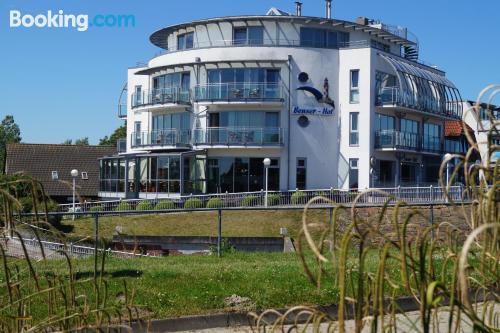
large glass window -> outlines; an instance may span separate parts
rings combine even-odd
[[[359,70],[351,70],[350,73],[350,103],[359,103]]]
[[[139,192],[160,193],[180,193],[180,160],[179,156],[169,155],[160,156],[142,157],[139,160]],[[134,169],[132,169],[129,174],[129,183],[134,183]],[[133,190],[131,187],[128,191]]]
[[[376,113],[375,116],[376,117],[375,122],[375,127],[376,131],[391,131],[395,129],[395,119],[394,117]]]
[[[358,126],[359,126],[358,122],[359,114],[358,112],[352,112],[350,113],[349,136],[349,144],[352,145],[358,145],[359,143],[359,130]]]
[[[185,144],[189,143],[191,126],[190,121],[190,114],[186,112],[180,112],[178,113],[174,113],[155,115],[152,118],[152,130],[150,134],[151,144],[174,145],[177,144]]]
[[[424,133],[423,146],[424,150],[437,152],[441,152],[441,126],[437,124],[429,123],[424,123]]]
[[[401,119],[400,122],[400,145],[411,148],[415,149],[418,147],[419,135],[419,122],[414,120],[406,119]]]
[[[349,41],[349,34],[347,33],[315,28],[310,28],[302,27],[300,31],[300,45],[306,47],[329,48],[335,48],[342,47],[346,46]]]
[[[113,158],[115,159],[104,159],[100,161],[99,186],[99,190],[105,192],[114,192],[121,193],[125,192],[125,178],[126,174],[125,163],[126,163],[124,159]]]
[[[378,71],[376,73],[376,84],[375,88],[376,94],[376,104],[392,103],[395,102],[398,97],[397,84],[396,76],[394,75]]]
[[[158,103],[189,102],[190,92],[190,72],[179,72],[153,77],[153,88],[151,96],[153,104]]]
[[[178,50],[191,49],[193,48],[194,44],[194,33],[192,32],[188,33],[187,33],[180,35],[178,35],[177,40],[177,42]]]
[[[233,43],[235,45],[264,45],[263,37],[264,39],[264,28],[261,26],[253,26],[251,27],[242,27],[234,28]]]
[[[264,158],[228,157],[221,157],[217,158],[209,158],[207,161],[207,189],[212,193],[261,191],[264,187],[264,179],[265,171],[263,163]],[[269,190],[279,190],[279,159],[272,158],[269,170]]]

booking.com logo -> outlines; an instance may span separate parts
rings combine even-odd
[[[46,14],[39,14],[35,15],[27,14],[23,14],[18,10],[10,10],[10,27],[13,28],[23,27],[28,28],[34,27],[41,28],[74,28],[79,32],[87,31],[89,27],[126,27],[135,27],[135,15],[120,15],[106,14],[108,15],[99,14],[94,16],[89,19],[89,15],[83,14],[73,15],[75,14],[65,14],[62,9],[55,12],[48,10]]]

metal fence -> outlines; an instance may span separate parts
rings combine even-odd
[[[352,205],[359,194],[364,193],[357,199],[356,204],[367,206],[384,204],[391,197],[391,204],[401,200],[409,204],[434,204],[447,203],[451,200],[458,202],[470,201],[469,193],[461,186],[453,186],[449,188],[448,196],[445,195],[445,188],[432,186],[425,187],[402,187],[373,189],[365,192],[354,190],[321,189],[315,190],[277,191],[269,191],[266,196],[265,191],[238,193],[229,193],[202,195],[190,195],[167,198],[160,198],[121,200],[75,203],[74,213],[90,213],[132,211],[172,211],[238,208],[297,208],[304,207],[309,200],[315,197],[320,196],[326,199],[312,204],[312,207],[329,207],[333,204]],[[63,213],[73,213],[72,204],[59,205],[56,212]]]
[[[42,240],[40,241],[35,238],[22,238],[22,240],[30,257],[40,259],[42,258],[41,247],[43,247],[46,258],[63,258],[64,256],[63,251],[69,256],[76,257],[81,257],[94,256],[96,251],[95,246],[86,246],[69,243],[65,244],[61,243]],[[7,237],[2,239],[2,243],[6,244],[7,253],[13,256],[24,256],[24,251],[22,248],[21,239],[17,237]],[[101,253],[105,251],[108,255],[115,257],[122,258],[150,257],[153,255],[145,255],[131,252],[119,251],[109,249],[105,250],[97,248],[97,252]]]

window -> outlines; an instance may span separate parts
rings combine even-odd
[[[133,97],[133,106],[142,105],[142,86],[140,85],[136,85],[138,86],[135,86]]]
[[[424,140],[423,144],[424,150],[431,151],[440,152],[441,150],[441,126],[437,124],[428,123],[424,123]]]
[[[353,189],[358,188],[358,166],[359,160],[357,159],[349,159],[349,188]]]
[[[177,49],[179,50],[192,49],[194,45],[194,33],[192,32],[188,33],[187,33],[180,35],[178,35],[177,40]]]
[[[297,158],[296,167],[296,187],[297,189],[302,190],[306,189],[306,174],[307,162],[306,158]]]
[[[349,140],[349,144],[352,145],[358,145],[359,143],[359,130],[358,126],[359,126],[358,122],[359,114],[358,112],[351,112],[350,115]]]
[[[394,117],[376,113],[375,116],[376,117],[375,122],[375,127],[376,131],[390,131],[392,132],[395,128],[395,119]]]
[[[234,29],[233,40],[233,45],[263,45],[264,43],[263,38],[264,34],[264,30],[262,26],[254,26],[252,27],[240,27]]]
[[[133,139],[132,146],[140,146],[142,143],[141,121],[136,121],[134,124],[134,134]]]
[[[350,103],[359,103],[359,70],[351,70],[350,73]]]
[[[349,41],[349,34],[347,33],[329,30],[313,28],[307,28],[303,27],[300,31],[300,45],[306,47],[329,48],[334,48],[343,47],[347,45]]]
[[[58,171],[52,171],[51,174],[52,176],[52,180],[57,180],[59,179],[58,175]]]
[[[86,172],[81,172],[81,176],[82,180],[88,180],[88,173]]]
[[[160,103],[166,103],[189,102],[190,92],[189,93],[190,85],[190,72],[179,72],[153,77],[153,87],[152,94],[153,104]]]

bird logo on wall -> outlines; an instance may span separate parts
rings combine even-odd
[[[325,78],[323,88],[323,93],[322,93],[318,90],[315,88],[308,86],[303,86],[296,89],[296,90],[300,90],[305,91],[310,93],[315,97],[318,102],[319,103],[323,103],[329,105],[334,108],[335,108],[335,103],[329,96],[329,83],[327,78]]]

